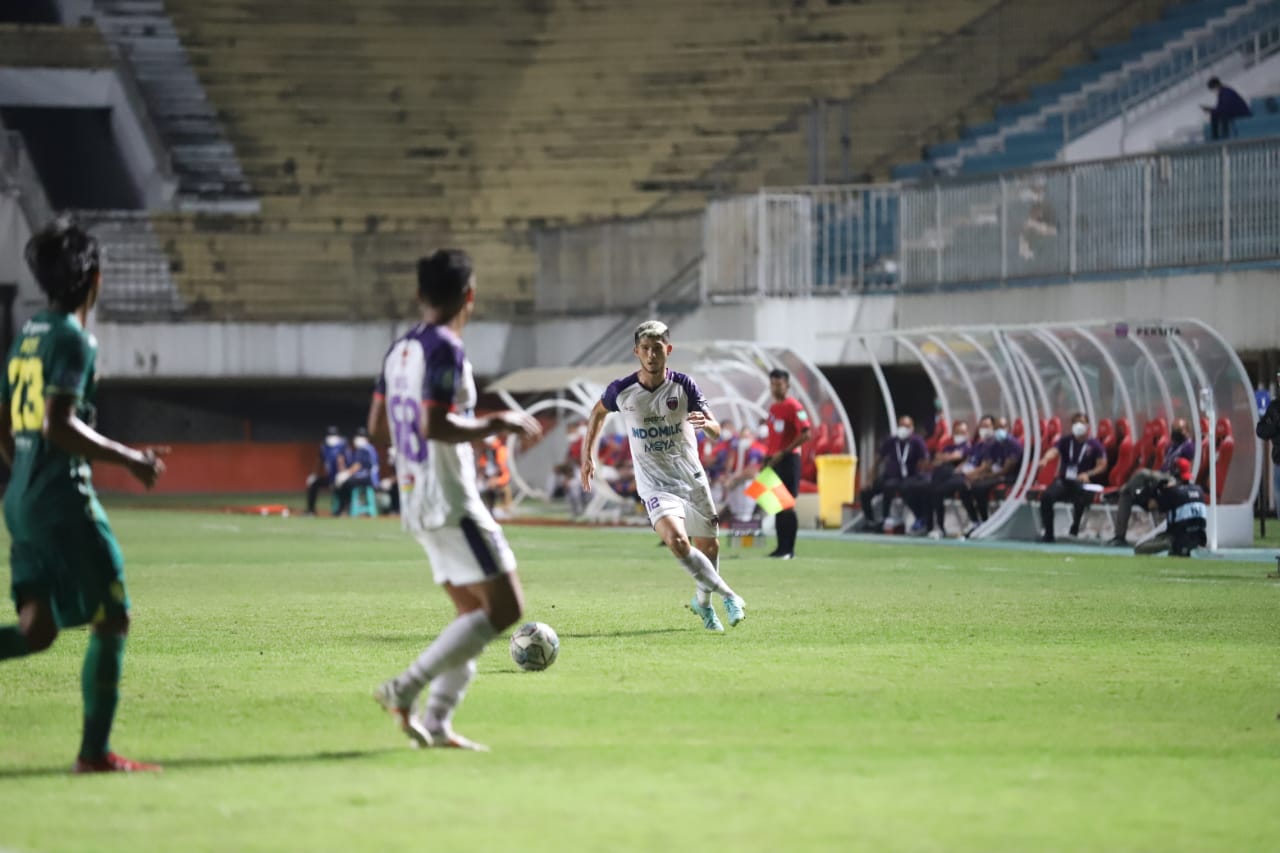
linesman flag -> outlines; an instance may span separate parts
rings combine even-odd
[[[775,515],[781,511],[793,508],[795,504],[795,499],[772,468],[765,467],[743,493],[755,501],[767,515]]]

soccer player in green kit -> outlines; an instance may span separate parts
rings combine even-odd
[[[96,342],[84,329],[88,313],[97,300],[101,282],[97,240],[69,221],[60,219],[32,237],[26,248],[26,260],[50,305],[27,322],[10,350],[5,370],[0,372],[0,452],[13,470],[4,501],[4,515],[11,539],[12,592],[19,624],[0,627],[0,661],[49,649],[60,629],[89,624],[91,631],[82,671],[84,710],[83,738],[73,773],[156,771],[160,767],[129,760],[109,751],[108,740],[115,713],[129,618],[122,555],[92,486],[89,462],[120,464],[149,489],[165,468],[156,449],[136,450],[107,439],[92,428]]]

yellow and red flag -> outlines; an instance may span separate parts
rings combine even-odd
[[[781,511],[793,508],[795,504],[795,499],[772,468],[765,467],[751,484],[744,490],[744,494],[755,501],[767,515],[775,515]]]

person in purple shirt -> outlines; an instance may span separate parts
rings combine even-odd
[[[987,458],[987,451],[995,439],[991,414],[978,421],[978,432],[986,434],[986,438],[973,442],[969,442],[969,424],[957,420],[951,435],[951,442],[933,457],[933,492],[932,496],[933,515],[938,525],[933,527],[933,520],[929,521],[929,539],[940,539],[946,535],[947,498],[959,494],[969,515],[969,530],[978,525],[978,511],[969,492],[975,476]]]
[[[1010,435],[1007,418],[986,416],[979,423],[979,444],[983,449],[976,468],[967,475],[969,482],[968,488],[961,492],[961,497],[972,522],[964,534],[969,535],[980,524],[988,520],[990,495],[998,485],[1012,485],[1020,468],[1024,450],[1022,442]]]
[[[969,426],[961,420],[954,423],[952,439],[935,456],[930,478],[931,482],[930,504],[932,515],[927,521],[929,538],[939,539],[946,535],[945,524],[945,501],[949,497],[969,491],[969,475],[978,469],[986,453],[987,441],[969,442]],[[990,432],[991,424],[990,418],[984,418],[980,421]],[[970,511],[970,523],[977,524],[976,515]]]
[[[1195,464],[1195,442],[1188,432],[1188,425],[1185,419],[1179,418],[1173,422],[1170,433],[1170,443],[1160,470],[1140,469],[1134,472],[1119,492],[1119,501],[1115,524],[1115,536],[1106,544],[1114,546],[1127,546],[1126,535],[1132,508],[1139,493],[1151,494],[1162,484],[1177,484],[1176,460],[1185,459],[1190,464]]]
[[[1070,435],[1063,436],[1042,457],[1040,466],[1059,460],[1058,476],[1042,494],[1040,509],[1043,532],[1041,542],[1055,543],[1054,518],[1054,503],[1069,499],[1073,505],[1072,522],[1069,535],[1077,537],[1084,511],[1092,501],[1094,493],[1101,489],[1094,481],[1101,478],[1107,468],[1108,460],[1101,442],[1089,436],[1090,427],[1087,415],[1079,411],[1072,416]]]
[[[1216,93],[1218,99],[1213,107],[1203,106],[1202,109],[1210,115],[1211,135],[1214,140],[1226,139],[1234,135],[1234,123],[1236,119],[1251,117],[1253,114],[1246,100],[1233,88],[1223,85],[1216,76],[1208,80],[1208,89]]]
[[[895,433],[883,442],[878,451],[878,470],[872,485],[862,490],[859,497],[864,516],[860,530],[880,529],[891,498],[900,492],[922,527],[927,510],[924,493],[919,487],[929,482],[920,471],[921,466],[928,458],[928,451],[923,438],[914,432],[914,421],[909,415],[899,417]],[[878,522],[872,500],[878,496],[884,496],[882,511]]]

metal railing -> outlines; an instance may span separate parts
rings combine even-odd
[[[881,289],[920,290],[1019,280],[1049,279],[1274,261],[1280,258],[1280,138],[1220,144],[971,179],[902,186],[889,184],[768,190],[713,202],[706,212],[702,290],[703,301],[846,294]]]
[[[1234,55],[1241,55],[1248,66],[1280,49],[1280,0],[1250,0],[1242,5],[1228,9],[1188,33],[1082,85],[1079,89],[1059,96],[1033,114],[1004,124],[994,131],[960,147],[955,154],[938,159],[937,166],[948,173],[961,165],[965,158],[1000,150],[1007,135],[1050,131],[1061,136],[1063,145],[1171,90],[1198,80],[1204,71]]]
[[[712,202],[706,211],[702,292],[705,301],[720,301],[765,296],[803,297],[820,293],[837,294],[891,287],[898,278],[899,187],[892,185],[857,185],[853,186],[774,189]]]
[[[1194,147],[1183,150],[1011,173],[986,179],[942,182],[905,188],[901,192],[901,283],[905,289],[939,288],[946,285],[1207,266],[1280,260],[1280,138]]]

